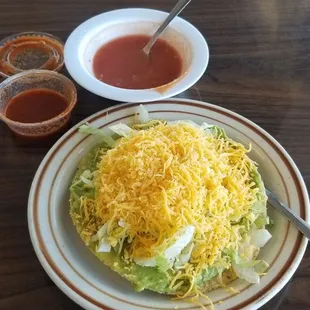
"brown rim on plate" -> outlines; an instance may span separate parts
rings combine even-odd
[[[100,113],[99,117],[103,116],[101,115]],[[164,112],[168,112],[170,111],[166,111]],[[92,120],[94,120],[93,118]],[[174,110],[174,112],[175,112],[175,111]],[[202,116],[203,116],[203,115],[202,114]]]
[[[194,106],[207,110],[211,110],[229,117],[250,128],[267,142],[277,153],[284,161],[294,180],[298,192],[299,200],[304,208],[300,208],[300,214],[304,219],[306,205],[305,198],[297,174],[286,155],[283,152],[264,132],[257,128],[252,124],[234,113],[211,105],[211,106],[195,102],[183,100],[172,100],[153,103],[150,104],[162,104],[166,102],[169,104],[178,102],[183,105]],[[35,230],[39,239],[39,246],[45,259],[52,269],[62,281],[76,293],[91,303],[103,309],[112,309],[88,296],[76,287],[65,276],[57,267],[51,258],[44,245],[38,223],[37,212],[38,204],[37,206],[38,195],[40,190],[39,186],[51,159],[57,152],[65,142],[77,132],[77,129],[73,129],[60,141],[58,146],[53,150],[51,154],[48,154],[49,158],[43,167],[34,191],[35,195],[35,200],[33,214]],[[274,279],[261,291],[249,299],[230,309],[231,310],[239,309],[251,303],[256,300],[256,303],[263,299],[273,285],[280,280],[294,260],[303,240],[301,235],[299,233],[297,241],[291,254],[288,260],[284,266]],[[112,113],[120,110],[139,105],[140,104],[128,104],[108,109],[108,113]],[[107,111],[102,111],[87,120],[90,122],[107,115]],[[195,113],[179,111],[180,113],[192,114],[204,117],[207,115],[195,114]],[[128,302],[120,299],[100,290],[101,292],[106,294],[123,302],[129,303]],[[162,111],[153,111],[156,112],[178,112],[177,111]],[[83,141],[87,138],[83,138],[73,149]],[[56,239],[54,239],[59,250],[60,249]],[[283,247],[285,241],[284,241],[279,252],[280,253]],[[290,225],[288,225],[286,236],[287,236]],[[145,307],[144,305],[133,304],[141,307]],[[61,251],[60,251],[64,258],[68,261]],[[195,307],[181,309],[189,309],[194,309]],[[167,309],[165,308],[152,308],[155,309]],[[74,268],[70,264],[74,271],[77,272]],[[53,229],[51,225],[51,229],[53,233]],[[103,127],[108,125],[106,123]],[[113,120],[114,122],[118,120]],[[286,192],[288,196],[287,189]]]

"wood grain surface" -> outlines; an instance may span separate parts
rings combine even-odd
[[[207,71],[195,86],[179,96],[210,102],[237,112],[255,122],[275,137],[286,149],[295,161],[301,172],[309,189],[310,183],[310,2],[306,0],[193,0],[187,8],[182,12],[182,16],[198,28],[208,41],[211,56]],[[24,145],[15,139],[4,124],[0,124],[0,310],[30,309],[37,310],[71,310],[80,308],[57,288],[43,270],[32,248],[27,227],[27,200],[31,182],[38,166],[53,142],[48,142],[37,145]],[[65,40],[73,29],[88,18],[108,10],[127,7],[146,7],[168,11],[175,4],[174,0],[18,0],[12,1],[0,0],[0,39],[10,34],[23,31],[32,30],[49,32]],[[310,309],[310,252],[309,246],[300,266],[288,285],[266,305],[261,309],[268,310]],[[118,103],[94,95],[78,86],[78,103],[73,115],[72,124],[100,110]]]

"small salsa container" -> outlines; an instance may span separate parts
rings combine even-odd
[[[0,84],[0,117],[9,127],[15,134],[24,138],[37,139],[44,138],[58,132],[66,126],[69,121],[72,110],[76,104],[77,98],[77,93],[73,82],[63,75],[56,72],[45,70],[28,70],[9,77]],[[25,123],[9,119],[5,114],[6,108],[10,101],[16,96],[23,92],[36,89],[52,90],[62,96],[67,102],[67,106],[63,112],[52,118],[41,122],[31,123]]]
[[[38,69],[54,71],[58,71],[63,67],[64,61],[64,57],[63,53],[64,47],[64,43],[58,38],[50,34],[42,32],[24,32],[9,36],[0,41],[0,75],[5,78],[24,71],[34,69]]]

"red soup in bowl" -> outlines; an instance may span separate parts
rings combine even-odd
[[[182,59],[178,51],[166,41],[162,39],[157,39],[151,50],[149,55],[145,54],[142,49],[151,38],[147,35],[130,35],[118,38],[111,41],[102,46],[96,53],[93,60],[93,71],[97,79],[105,83],[116,87],[128,89],[148,89],[157,87],[168,84],[180,77],[182,70]]]

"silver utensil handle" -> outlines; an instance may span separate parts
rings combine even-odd
[[[266,191],[268,197],[268,201],[282,214],[300,231],[309,239],[310,239],[310,225],[300,217],[299,216],[294,214],[285,204],[280,201],[279,200],[276,195],[271,192],[267,190]]]
[[[155,33],[152,38],[143,49],[147,54],[151,51],[150,50],[160,34],[163,32],[170,23],[174,17],[178,15],[189,3],[192,0],[179,0],[168,16]]]

